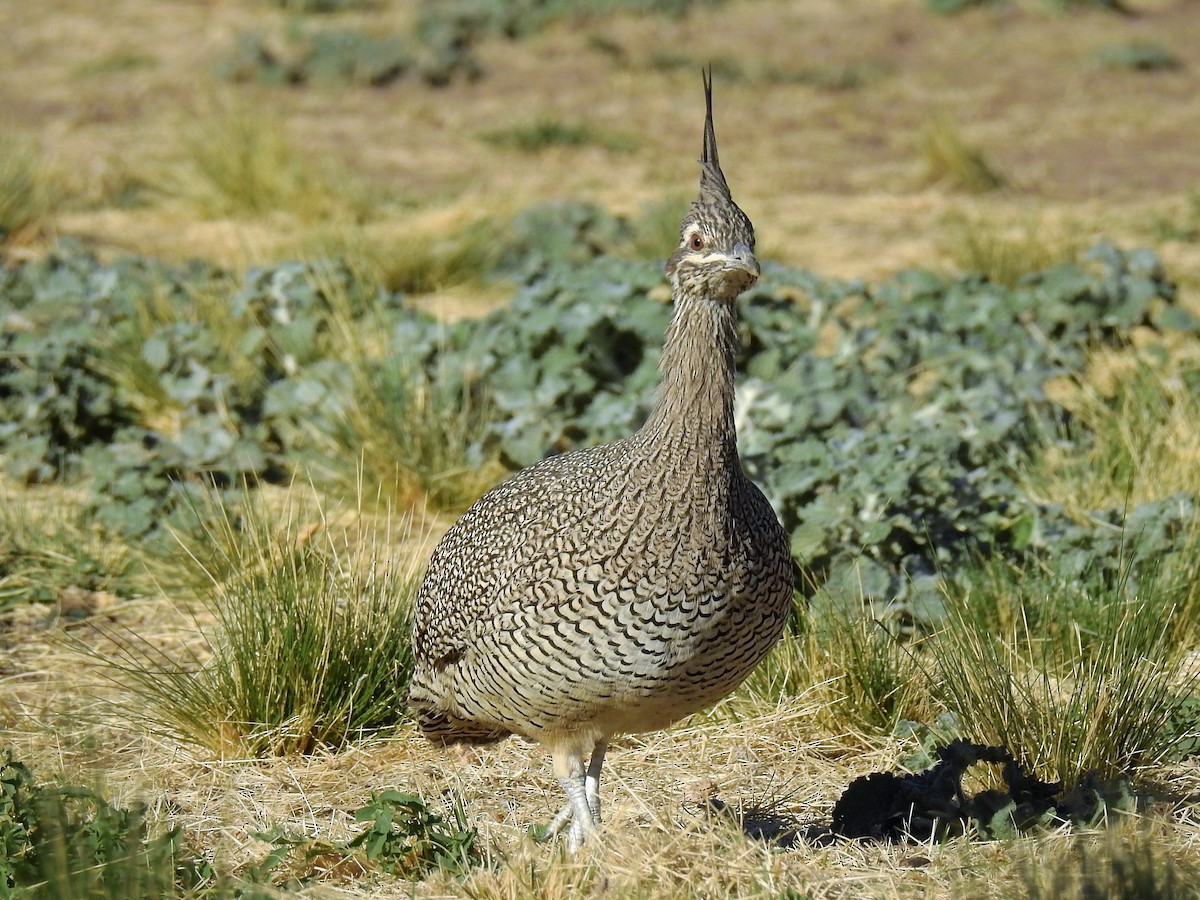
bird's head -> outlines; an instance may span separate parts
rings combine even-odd
[[[681,223],[680,243],[667,262],[666,273],[677,289],[730,303],[757,280],[760,270],[754,254],[755,242],[753,224],[733,200],[719,163],[712,113],[711,70],[704,77],[706,116],[701,163],[700,194]]]

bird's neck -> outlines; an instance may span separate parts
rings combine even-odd
[[[641,438],[653,443],[668,444],[682,457],[695,454],[697,463],[726,467],[736,461],[736,433],[734,421],[734,384],[737,326],[733,303],[676,295],[674,315],[668,329],[660,363],[661,383],[651,412],[640,433]]]

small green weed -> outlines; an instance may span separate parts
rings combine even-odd
[[[1130,41],[1103,46],[1092,54],[1092,63],[1099,69],[1143,72],[1166,71],[1182,68],[1182,64],[1178,57],[1160,44],[1146,41]]]
[[[584,124],[568,123],[549,118],[541,118],[529,124],[486,133],[482,136],[486,142],[496,146],[516,149],[528,153],[536,153],[553,147],[576,147],[593,145],[615,152],[627,152],[633,150],[637,143],[636,138],[620,133],[601,131]]]
[[[282,866],[292,878],[306,878],[318,861],[326,869],[353,866],[362,871],[374,868],[397,877],[417,881],[437,870],[459,878],[486,861],[479,847],[477,829],[468,826],[465,810],[459,800],[451,806],[453,822],[431,810],[420,796],[389,790],[372,796],[367,804],[355,811],[355,820],[366,825],[365,829],[348,841],[329,842],[295,835],[278,826],[254,836],[272,845],[264,861],[250,867],[249,874],[257,884],[279,879]]]
[[[467,827],[465,810],[459,801],[452,806],[453,824],[429,809],[420,797],[389,790],[372,797],[369,803],[355,812],[356,821],[367,823],[367,828],[346,846],[353,849],[360,849],[367,858],[388,873],[409,878],[416,878],[433,869],[440,868],[454,875],[462,875],[481,862],[477,830]]]
[[[987,159],[983,151],[966,140],[956,122],[948,116],[940,116],[925,126],[921,133],[919,144],[919,151],[925,166],[927,180],[933,183],[941,184],[953,190],[981,193],[997,189],[1004,185],[1005,179]]]

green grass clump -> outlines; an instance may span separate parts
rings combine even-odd
[[[284,212],[308,223],[332,218],[360,221],[367,216],[375,201],[324,166],[298,151],[288,138],[282,122],[260,112],[234,108],[216,112],[185,132],[183,143],[183,162],[160,180],[160,189],[191,204],[200,215],[211,217],[257,217]]]
[[[137,591],[133,559],[128,547],[103,537],[87,518],[80,506],[61,498],[52,500],[25,494],[0,497],[0,613],[24,603],[59,603],[69,615],[86,613],[91,595],[102,592],[123,595]]]
[[[290,13],[311,14],[330,14],[344,11],[371,8],[378,0],[272,0],[274,5]]]
[[[1151,218],[1150,227],[1156,240],[1163,241],[1180,241],[1192,243],[1200,241],[1200,190],[1192,190],[1187,199],[1187,206],[1181,217],[1169,217],[1165,215],[1156,215]]]
[[[925,0],[925,8],[933,13],[941,15],[949,15],[965,11],[967,9],[999,5],[1005,0]]]
[[[953,190],[975,193],[981,193],[997,189],[1004,185],[1005,179],[988,160],[983,150],[969,143],[954,120],[946,116],[940,116],[929,123],[921,132],[919,150],[925,166],[927,181],[944,185]]]
[[[1087,371],[1065,383],[1063,405],[1071,412],[1068,422],[1046,439],[1047,453],[1040,454],[1025,474],[1027,483],[1038,496],[1066,504],[1074,511],[1120,507],[1157,498],[1166,490],[1200,494],[1200,428],[1200,397],[1196,390],[1198,375],[1186,365],[1158,363],[1147,357],[1133,359],[1099,355]],[[1104,379],[1112,384],[1112,395],[1106,395],[1096,383]]]
[[[393,352],[377,360],[365,361],[354,370],[355,390],[347,415],[345,432],[338,437],[350,457],[359,460],[369,482],[408,509],[423,501],[430,509],[463,510],[500,476],[504,470],[473,462],[470,450],[490,421],[488,406],[467,386],[455,387],[425,378],[408,370],[402,358]]]
[[[952,609],[947,628],[929,643],[938,676],[932,692],[958,718],[968,736],[983,743],[1003,745],[1027,767],[1046,777],[1074,786],[1088,771],[1111,777],[1171,759],[1190,738],[1177,724],[1182,701],[1196,692],[1198,674],[1187,658],[1195,642],[1196,600],[1184,577],[1151,566],[1136,574],[1127,565],[1118,581],[1058,578],[1053,569],[994,564],[985,567],[974,581],[951,595]]]
[[[1045,270],[1060,263],[1073,261],[1078,253],[1078,246],[1067,238],[1049,235],[1035,223],[1015,228],[986,220],[961,217],[951,221],[952,236],[950,248],[955,265],[962,271],[980,273],[993,282],[1008,287],[1014,286],[1024,276]]]
[[[400,242],[388,243],[368,242],[360,251],[367,261],[367,272],[389,291],[420,294],[483,281],[494,270],[503,248],[502,228],[495,220],[485,219],[473,223],[454,233],[442,236],[424,235],[407,235]]]
[[[0,133],[0,244],[16,240],[39,231],[44,225],[53,205],[46,171],[40,155],[31,144],[13,133]]]
[[[125,73],[153,67],[158,65],[159,60],[155,56],[133,50],[124,50],[107,54],[80,66],[75,70],[75,74],[81,77],[94,77]]]
[[[212,578],[204,601],[214,624],[198,624],[199,649],[193,640],[173,653],[130,632],[111,632],[113,653],[92,652],[103,673],[130,695],[123,711],[156,731],[224,758],[312,752],[393,727],[405,719],[405,696],[410,675],[409,606],[416,583],[385,557],[383,541],[355,552],[343,541],[335,541],[314,521],[305,528],[290,514],[278,534],[265,509],[248,501],[237,516],[220,519],[193,554]]]
[[[797,627],[789,630],[730,703],[717,708],[719,716],[728,713],[740,715],[807,694],[818,703],[823,721],[835,732],[850,730],[873,735],[891,734],[902,720],[921,720],[929,708],[927,688],[922,677],[919,647],[898,640],[885,625],[865,613],[852,614],[820,599],[809,609],[797,610]]]
[[[536,153],[554,147],[578,147],[592,145],[616,152],[627,152],[635,148],[636,140],[628,135],[601,131],[584,124],[570,123],[550,118],[540,118],[531,123],[488,133],[482,137],[485,141],[496,146],[513,148],[528,153]]]

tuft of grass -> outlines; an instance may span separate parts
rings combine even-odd
[[[1196,389],[1200,375],[1181,362],[1165,365],[1143,356],[1096,355],[1088,371],[1053,387],[1071,417],[1060,435],[1051,435],[1025,479],[1036,495],[1081,511],[1136,505],[1174,491],[1200,493],[1200,396]]]
[[[1000,563],[984,566],[966,588],[950,592],[951,612],[947,628],[928,644],[938,674],[933,695],[957,716],[968,736],[983,743],[1005,745],[1024,765],[1044,776],[1074,786],[1087,771],[1110,777],[1167,760],[1191,738],[1175,726],[1182,700],[1196,692],[1198,674],[1187,656],[1195,636],[1185,641],[1196,613],[1194,595],[1183,580],[1161,571],[1142,572],[1136,591],[1131,591],[1129,566],[1115,583],[1056,577],[1051,565],[1040,569]]]
[[[160,190],[191,204],[199,214],[211,217],[259,217],[274,213],[286,213],[308,223],[332,219],[363,221],[378,202],[345,178],[297,151],[287,136],[283,122],[261,112],[234,107],[207,115],[185,132],[183,139],[183,161],[160,180]]]
[[[487,391],[463,372],[454,377],[430,376],[414,358],[404,334],[384,325],[369,314],[360,320],[350,315],[344,290],[338,284],[326,284],[321,289],[330,300],[330,352],[348,364],[352,389],[340,430],[307,434],[329,481],[361,491],[365,482],[369,493],[407,510],[422,506],[436,510],[462,511],[506,471],[497,461],[474,458],[472,449],[491,420]]]
[[[394,244],[368,241],[361,249],[370,273],[389,291],[419,294],[443,290],[450,287],[481,282],[495,267],[503,251],[503,228],[494,219],[481,219],[450,235],[409,234],[402,243]]]
[[[527,153],[537,153],[550,148],[561,147],[571,148],[592,145],[614,152],[629,152],[637,146],[637,140],[630,135],[599,130],[585,124],[568,123],[544,117],[525,125],[514,126],[507,129],[489,132],[483,135],[484,141],[495,146],[515,149]]]
[[[158,732],[222,758],[314,752],[395,727],[406,718],[404,700],[410,675],[409,608],[416,581],[386,555],[392,536],[374,534],[374,542],[354,553],[346,536],[331,536],[324,521],[304,523],[289,510],[279,531],[264,508],[248,498],[236,515],[217,516],[207,532],[206,546],[193,555],[211,576],[204,604],[212,622],[196,621],[196,635],[174,654],[130,631],[110,631],[111,647],[100,650],[81,649],[100,665],[100,671],[127,693],[118,710]]]
[[[377,4],[377,0],[272,0],[273,4],[289,13],[298,14],[328,14],[352,10],[369,9]]]
[[[1006,0],[925,0],[925,8],[930,12],[941,15],[950,15],[962,12],[968,9],[999,5]]]
[[[25,492],[18,495],[0,497],[0,613],[26,603],[56,603],[64,616],[81,617],[93,611],[100,594],[126,595],[138,591],[133,556],[128,548],[103,537],[86,518],[80,506],[60,495],[48,496]]]
[[[657,260],[663,259],[671,253],[680,240],[680,212],[688,208],[689,200],[682,197],[672,197],[644,204],[639,215],[629,219],[630,232],[627,240],[620,249],[638,259]]]
[[[826,725],[834,731],[854,730],[866,734],[891,734],[902,719],[921,720],[929,705],[917,649],[898,640],[882,624],[867,614],[854,615],[820,600],[813,608],[798,613],[801,623],[799,634],[787,633],[763,663],[749,676],[736,704],[717,707],[739,715],[809,693],[818,704]]]
[[[91,77],[125,73],[156,66],[159,61],[155,56],[141,52],[129,50],[125,50],[108,54],[78,67],[74,73],[80,77]]]
[[[1012,227],[981,219],[958,217],[950,221],[952,233],[950,248],[954,263],[961,271],[981,273],[995,283],[1011,287],[1027,274],[1043,271],[1057,264],[1071,261],[1078,255],[1079,245],[1068,237],[1047,235],[1037,223],[1030,223],[1022,227]]]
[[[1179,241],[1191,243],[1200,241],[1200,189],[1194,189],[1189,193],[1186,209],[1181,217],[1169,217],[1165,215],[1156,215],[1151,218],[1150,226],[1154,239],[1160,241]]]
[[[48,174],[39,154],[32,144],[9,130],[0,131],[0,244],[19,241],[35,235],[44,228],[53,205],[53,201]]]
[[[952,190],[981,194],[1004,186],[1005,179],[987,159],[983,150],[969,143],[955,121],[947,116],[939,116],[927,124],[921,132],[919,144],[919,151],[925,167],[927,181],[941,184]]]
[[[927,693],[916,648],[901,641],[880,622],[866,613],[852,614],[831,604],[823,604],[810,626],[808,659],[823,678],[823,693],[829,696],[824,709],[834,727],[851,727],[868,733],[891,734],[902,720],[922,720]]]

